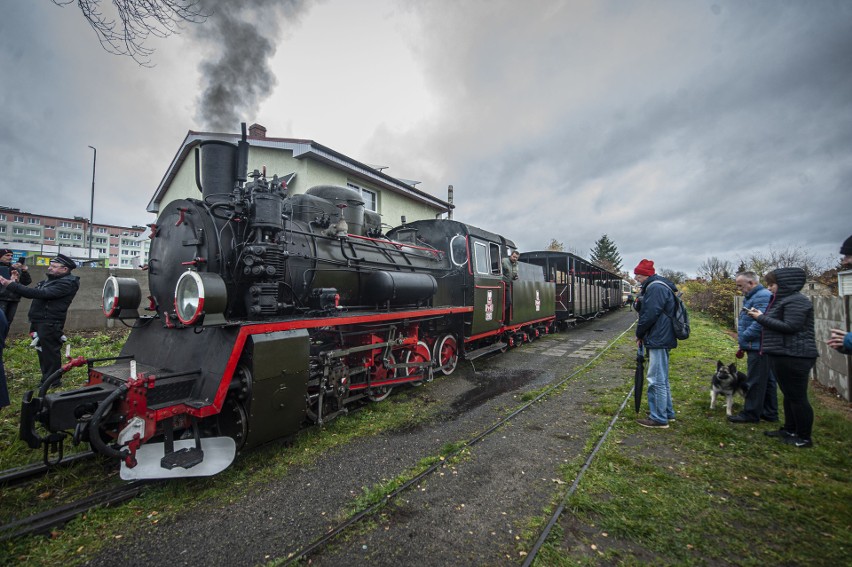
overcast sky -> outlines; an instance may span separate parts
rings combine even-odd
[[[152,68],[141,67],[131,59],[106,53],[74,4],[60,8],[48,0],[3,0],[0,27],[0,204],[35,213],[89,217],[93,147],[98,148],[94,221],[109,224],[147,224],[155,219],[144,210],[188,130],[239,129],[239,121],[266,125],[269,136],[309,138],[363,162],[389,166],[388,174],[423,181],[416,187],[446,200],[448,184],[455,186],[456,219],[508,236],[524,250],[543,249],[553,238],[585,255],[603,233],[611,237],[629,270],[643,257],[692,276],[709,256],[729,260],[774,247],[800,246],[821,257],[837,259],[840,243],[852,233],[852,1],[587,1],[365,0],[210,2],[216,16],[173,37],[149,40]]]

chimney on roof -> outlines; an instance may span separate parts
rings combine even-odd
[[[266,138],[267,129],[263,126],[259,124],[255,123],[249,127],[249,136],[253,138]]]

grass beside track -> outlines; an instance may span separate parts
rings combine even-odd
[[[813,565],[845,563],[850,550],[852,488],[849,483],[851,431],[849,404],[833,402],[826,394],[815,396],[815,448],[799,451],[761,435],[777,424],[731,425],[724,418],[724,403],[709,411],[709,377],[718,358],[729,363],[736,348],[734,341],[716,324],[697,316],[692,337],[672,353],[672,391],[679,417],[669,430],[649,430],[636,425],[631,403],[568,503],[568,510],[538,557],[536,565],[661,564]],[[166,483],[123,506],[91,512],[48,537],[30,537],[0,544],[0,564],[74,565],[141,529],[198,506],[221,506],[287,473],[290,467],[309,464],[325,453],[361,437],[411,427],[435,418],[427,390],[440,384],[440,377],[430,387],[401,389],[385,402],[336,420],[324,428],[307,429],[286,443],[273,443],[247,453],[219,476]],[[96,461],[54,473],[40,481],[0,492],[0,522],[22,517],[118,481],[115,467]],[[39,458],[17,440],[17,408],[24,390],[37,384],[37,361],[23,337],[6,348],[7,368],[11,368],[10,390],[15,405],[0,412],[0,459],[3,469],[31,462]],[[587,444],[589,452],[624,398],[633,376],[634,352],[629,335],[583,373],[610,372],[625,376],[623,387],[599,391],[600,399],[586,410],[599,418]],[[72,355],[99,356],[119,349],[122,335],[71,336]],[[352,506],[357,509],[376,500],[405,478],[388,479],[366,490]],[[530,519],[518,546],[520,559],[531,546],[545,521],[543,517]],[[577,459],[561,467],[568,488],[584,459]],[[86,371],[75,369],[68,384],[83,383]]]
[[[815,410],[814,449],[797,449],[762,435],[780,424],[729,424],[725,418],[724,400],[709,410],[709,380],[718,359],[730,364],[737,347],[735,341],[716,324],[699,316],[693,323],[693,336],[671,353],[671,388],[678,419],[665,430],[653,430],[637,426],[631,401],[566,506],[567,510],[533,565],[541,566],[582,565],[846,565],[852,548],[852,423],[849,404],[812,385],[809,395]],[[587,372],[618,371],[632,378],[635,361],[624,353],[635,352],[631,339],[624,337],[624,346],[608,354]],[[595,431],[602,432],[624,398],[627,389],[606,392],[591,411],[600,415]],[[565,480],[570,484],[582,462],[566,468]],[[597,443],[597,434],[589,439],[589,451]],[[640,417],[645,417],[648,403],[644,399]],[[537,527],[545,521],[540,518],[530,521]],[[741,408],[742,400],[736,399],[734,412]],[[531,546],[529,539],[521,544],[524,550]]]

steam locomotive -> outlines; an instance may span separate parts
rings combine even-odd
[[[257,171],[247,175],[248,145],[245,136],[238,143],[206,142],[197,163],[201,199],[181,199],[168,204],[151,227],[148,306],[143,309],[139,284],[132,278],[108,277],[103,290],[104,315],[132,323],[132,329],[118,358],[71,361],[34,392],[26,392],[21,413],[21,437],[33,449],[43,448],[46,461],[61,459],[63,441],[89,442],[95,451],[121,461],[121,478],[130,479],[212,475],[228,467],[239,450],[292,434],[306,421],[322,424],[363,401],[381,402],[398,385],[430,381],[436,373],[452,374],[460,358],[471,359],[553,332],[566,313],[580,317],[600,309],[602,302],[577,304],[577,314],[569,313],[565,297],[557,302],[556,289],[566,282],[544,276],[549,264],[521,262],[508,304],[501,262],[516,246],[505,237],[450,219],[419,220],[383,232],[379,216],[365,209],[359,193],[343,187],[317,186],[302,194],[289,194],[285,182]],[[566,267],[565,278],[585,282],[600,298],[621,289],[617,276],[588,276]],[[49,388],[72,366],[88,364],[88,383],[74,390],[48,393]]]

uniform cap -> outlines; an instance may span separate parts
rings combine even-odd
[[[59,263],[70,270],[72,270],[77,267],[76,262],[69,257],[63,254],[58,254],[57,256],[51,259],[51,262]]]

